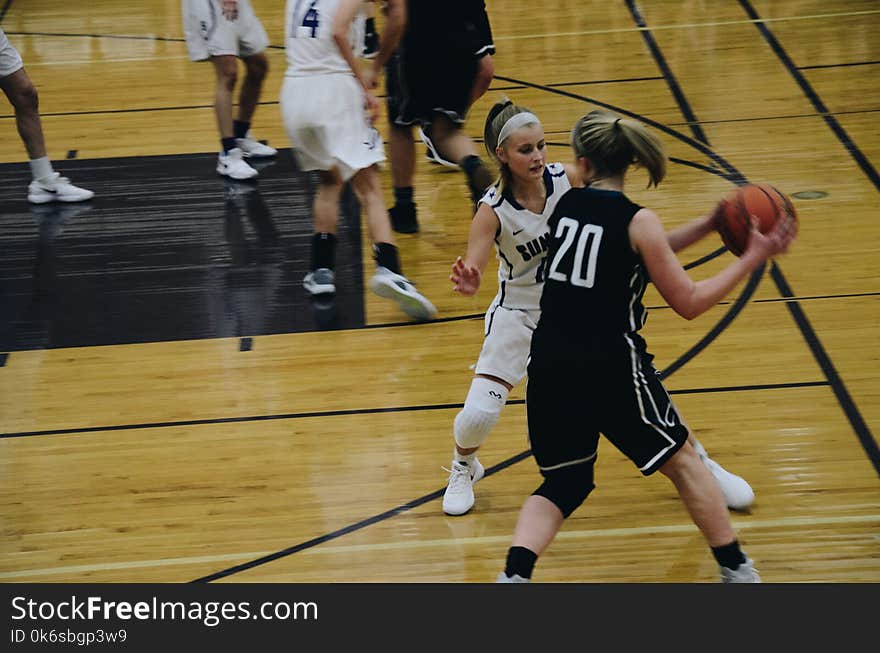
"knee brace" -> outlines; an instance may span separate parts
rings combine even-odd
[[[542,496],[554,503],[566,518],[580,506],[594,488],[594,460],[584,463],[562,468],[544,473],[545,481],[533,494]]]
[[[495,381],[480,377],[473,380],[463,408],[457,415],[454,421],[454,434],[456,443],[462,448],[468,449],[478,447],[483,443],[499,418],[509,392],[506,387]]]

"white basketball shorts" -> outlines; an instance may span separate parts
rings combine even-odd
[[[23,62],[17,50],[11,45],[2,29],[0,29],[0,78],[5,77],[19,70],[23,67]]]
[[[475,367],[475,374],[488,375],[499,378],[515,387],[526,375],[532,335],[536,327],[540,312],[536,310],[510,309],[499,306],[496,300],[490,307],[485,316],[485,337],[478,361]]]
[[[303,171],[337,169],[343,181],[347,181],[358,171],[385,160],[382,139],[370,123],[364,109],[364,93],[356,79],[351,74],[320,74],[285,78],[281,89],[280,108],[284,125],[292,146],[295,159]]]
[[[182,0],[183,24],[187,47],[191,61],[202,61],[214,56],[231,55],[239,57],[246,57],[259,54],[269,45],[268,35],[254,12],[249,0],[238,0],[238,17],[232,21],[227,20],[222,14],[222,0]]]

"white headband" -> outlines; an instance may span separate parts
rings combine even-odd
[[[505,122],[499,133],[498,140],[498,146],[517,129],[528,124],[541,124],[537,116],[529,112],[521,112],[513,116]]]

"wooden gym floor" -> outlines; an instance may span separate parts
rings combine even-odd
[[[39,89],[45,135],[55,167],[98,194],[87,206],[32,209],[25,200],[29,171],[9,104],[0,104],[0,391],[0,581],[489,582],[501,568],[520,504],[540,481],[528,452],[522,384],[480,454],[490,473],[477,486],[476,508],[465,517],[444,517],[439,505],[452,450],[451,423],[466,394],[482,338],[482,314],[496,290],[491,270],[477,298],[457,297],[446,280],[450,264],[465,248],[470,211],[462,176],[419,159],[415,186],[422,232],[399,237],[405,271],[439,307],[438,320],[418,325],[363,289],[372,265],[355,209],[343,206],[339,296],[335,306],[312,306],[299,283],[308,263],[310,177],[293,170],[288,149],[263,172],[256,188],[242,190],[215,177],[211,68],[188,60],[182,40],[179,0],[93,0],[85,8],[56,0],[4,0],[0,22]],[[767,582],[880,582],[880,455],[875,437],[880,416],[878,164],[880,160],[880,8],[872,0],[559,1],[542,14],[521,0],[489,0],[498,73],[490,91],[474,106],[466,131],[478,139],[488,106],[504,94],[542,116],[554,160],[568,160],[567,134],[578,117],[596,106],[611,107],[658,129],[674,161],[659,190],[644,191],[644,178],[635,173],[627,190],[674,226],[708,209],[739,180],[769,181],[794,197],[803,228],[794,249],[693,323],[680,319],[649,289],[647,339],[682,411],[714,458],[752,483],[758,497],[751,511],[732,515],[746,549]],[[603,440],[597,465],[597,489],[538,563],[534,580],[581,582],[715,582],[716,564],[665,478],[644,478]],[[270,72],[254,125],[256,136],[287,149],[276,101],[284,71],[283,2],[253,1],[271,39]],[[713,237],[681,255],[696,279],[712,274],[731,260]]]

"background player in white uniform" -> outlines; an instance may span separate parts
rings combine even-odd
[[[538,322],[549,234],[547,222],[561,196],[573,186],[582,186],[581,178],[573,164],[546,164],[544,133],[537,116],[506,100],[495,104],[488,114],[484,134],[486,148],[497,160],[501,169],[501,182],[490,188],[481,200],[470,231],[466,257],[455,262],[451,277],[456,291],[472,296],[479,288],[482,274],[494,243],[499,261],[499,291],[486,314],[485,340],[475,369],[475,376],[463,407],[454,421],[455,451],[443,505],[443,511],[454,516],[466,513],[474,504],[473,484],[483,476],[484,469],[475,454],[499,418],[509,391],[525,377],[532,333]],[[735,509],[745,509],[754,500],[754,492],[745,480],[728,472],[710,457],[691,431],[689,440],[720,485],[728,506]]]
[[[365,18],[363,0],[288,0],[286,15],[286,46],[288,66],[281,92],[280,104],[284,125],[294,149],[294,155],[301,170],[320,170],[320,180],[313,207],[314,227],[311,272],[304,278],[304,286],[313,296],[335,292],[335,244],[339,199],[344,183],[349,181],[366,215],[378,270],[369,282],[370,288],[379,295],[397,301],[403,311],[418,319],[428,319],[436,313],[434,306],[403,276],[386,209],[378,167],[385,157],[381,138],[372,125],[379,103],[370,90],[360,69],[353,47],[362,48]],[[376,60],[385,61],[397,45],[392,35],[400,35],[400,25],[387,29]],[[389,20],[405,20],[402,0],[389,1]]]
[[[182,0],[183,24],[189,56],[194,61],[204,61],[210,59],[214,67],[216,79],[214,106],[221,139],[221,150],[218,158],[217,173],[235,179],[248,179],[257,176],[258,172],[244,161],[243,157],[271,157],[278,153],[275,149],[252,138],[250,134],[250,126],[268,69],[268,60],[263,52],[269,44],[268,36],[252,8],[249,0]],[[237,58],[241,58],[246,68],[246,75],[239,93],[238,117],[233,121],[233,93],[237,79],[238,67]]]
[[[47,154],[38,107],[38,93],[24,69],[22,60],[18,52],[9,42],[1,27],[0,30],[0,86],[14,108],[17,128],[28,154],[33,180],[28,187],[28,200],[32,203],[40,204],[54,201],[73,202],[89,200],[95,195],[92,191],[77,187],[54,170]]]

